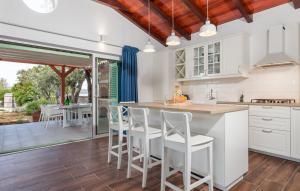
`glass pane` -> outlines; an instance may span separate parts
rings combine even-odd
[[[194,66],[194,76],[198,76],[198,66]]]
[[[218,74],[219,72],[220,74],[220,63],[215,63],[214,68],[214,73]]]
[[[214,62],[220,62],[220,54],[215,54],[214,57]]]
[[[220,42],[216,42],[218,43],[215,43],[215,53],[220,53]]]
[[[194,66],[198,66],[199,65],[198,60],[198,58],[194,58]]]
[[[194,57],[198,57],[198,48],[194,48]]]
[[[204,65],[204,57],[200,57],[199,59],[199,63],[200,65]]]
[[[199,56],[204,56],[204,47],[200,47],[199,50]]]
[[[200,65],[202,66],[199,66],[199,72],[203,74],[204,74],[204,65]]]
[[[213,74],[214,70],[213,72],[213,64],[209,64],[208,67],[208,74]]]
[[[209,44],[211,45],[208,45],[208,54],[213,54],[214,52],[214,48],[213,44]]]
[[[213,55],[209,55],[208,58],[208,63],[212,63],[210,64],[214,63]]]

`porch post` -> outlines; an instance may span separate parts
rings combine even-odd
[[[61,104],[64,105],[65,97],[65,76],[66,78],[65,73],[65,66],[62,66],[61,69],[61,77],[60,75],[61,79]]]

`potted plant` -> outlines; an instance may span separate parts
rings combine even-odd
[[[27,103],[25,108],[26,114],[31,115],[32,115],[33,122],[38,122],[40,117],[41,111],[41,110],[40,106],[47,103],[45,100],[37,100],[35,101],[34,101]]]

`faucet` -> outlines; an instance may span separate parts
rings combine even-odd
[[[213,91],[213,89],[211,89],[208,97],[210,101],[211,100],[213,100],[217,98],[212,94],[214,94]]]

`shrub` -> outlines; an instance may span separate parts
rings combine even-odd
[[[47,101],[44,99],[39,99],[41,100],[32,101],[26,104],[25,109],[26,114],[28,115],[32,115],[33,113],[41,111],[40,110],[40,106],[43,105],[47,104]]]
[[[35,100],[37,100],[38,95],[36,91],[36,90],[31,83],[16,83],[12,89],[12,92],[15,100],[18,106],[22,106],[27,103],[31,102]]]

